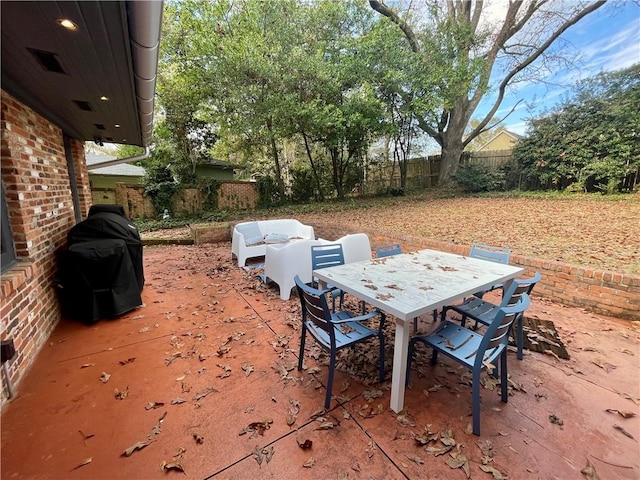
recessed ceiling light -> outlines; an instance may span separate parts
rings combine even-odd
[[[103,96],[100,97],[100,100],[104,101],[108,101],[109,99],[108,97],[103,95]]]
[[[57,20],[58,24],[67,29],[71,31],[75,31],[78,30],[78,26],[75,23],[68,19],[61,19]]]
[[[115,124],[115,128],[120,128],[120,124]]]

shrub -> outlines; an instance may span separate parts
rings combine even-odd
[[[500,190],[504,189],[504,172],[491,170],[488,166],[477,163],[467,163],[459,168],[457,172],[453,176],[457,183],[467,192],[473,193]]]

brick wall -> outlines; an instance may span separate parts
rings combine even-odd
[[[0,288],[2,303],[0,313],[2,339],[14,339],[17,354],[10,363],[9,370],[12,381],[17,384],[26,372],[40,349],[58,322],[60,314],[55,288],[56,255],[66,241],[67,232],[76,223],[62,131],[57,127],[3,91],[1,97],[1,173],[15,250],[18,263],[2,274]],[[70,146],[78,189],[81,217],[85,218],[91,203],[91,196],[82,143],[71,139]]]
[[[218,191],[218,209],[255,209],[258,204],[258,194],[255,183],[247,182],[223,182]]]
[[[585,267],[580,267],[559,262],[511,254],[510,264],[524,266],[526,276],[530,276],[539,270],[543,279],[535,286],[534,294],[565,305],[582,308],[597,313],[640,321],[640,275],[624,274]],[[469,253],[470,246],[432,240],[406,235],[393,235],[378,231],[365,231],[370,239],[372,248],[391,243],[400,243],[405,251],[412,251],[427,248],[465,255]],[[346,234],[358,232],[344,225],[325,223],[312,223],[316,237],[334,240]]]
[[[258,195],[255,184],[251,182],[222,182],[218,192],[218,209],[255,209],[258,204]],[[152,218],[159,214],[155,209],[149,197],[144,196],[144,187],[132,184],[117,183],[116,188],[116,203],[124,206],[128,218]],[[203,213],[203,204],[204,200],[203,193],[197,189],[183,189],[172,198],[172,215],[193,214]]]
[[[150,218],[155,216],[155,210],[149,197],[144,197],[144,187],[132,184],[116,183],[116,203],[121,205],[125,208],[125,213],[128,218]]]

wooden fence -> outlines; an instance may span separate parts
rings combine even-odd
[[[407,167],[407,190],[415,190],[431,188],[437,185],[441,161],[441,154],[409,160]],[[388,189],[399,188],[401,183],[400,167],[395,163],[394,165],[375,166],[368,169],[365,175],[365,180],[361,186],[359,193],[372,194],[384,192]],[[513,162],[513,155],[512,150],[496,150],[492,151],[465,152],[462,159],[462,163],[478,163],[486,165],[492,169],[496,169],[505,164]]]

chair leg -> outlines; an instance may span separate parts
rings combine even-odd
[[[306,326],[303,320],[303,323],[301,333],[300,349],[298,363],[298,371],[301,371],[303,367],[304,350],[305,346],[306,330]]]
[[[507,363],[507,352],[506,348],[500,356],[501,372],[501,391],[502,401],[506,403],[508,402],[508,386]]]
[[[517,359],[522,361],[523,357],[523,344],[524,340],[523,327],[523,314],[520,314],[516,320],[517,336],[516,340],[517,344]]]
[[[324,407],[328,410],[330,407],[332,392],[332,388],[334,376],[335,367],[336,359],[336,353],[333,348],[330,354],[330,361],[328,378],[327,383],[327,391],[325,399],[325,403]]]
[[[480,369],[476,372],[475,368],[473,373],[472,388],[472,428],[473,434],[479,436],[480,434],[480,375],[481,371]]]

